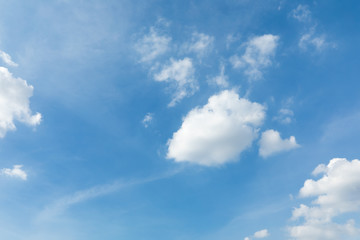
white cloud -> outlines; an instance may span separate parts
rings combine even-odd
[[[140,62],[149,62],[155,59],[159,56],[164,54],[165,53],[169,50],[169,45],[171,41],[171,37],[165,35],[161,35],[158,30],[154,27],[151,27],[149,33],[146,35],[135,44],[135,50],[139,53],[141,57]]]
[[[245,74],[252,80],[260,79],[262,76],[262,70],[266,67],[270,66],[272,63],[272,58],[275,54],[276,49],[278,45],[279,36],[274,35],[270,34],[266,34],[262,36],[257,36],[251,39],[245,44],[246,46],[245,53],[240,57],[236,55],[230,58],[230,62],[231,62],[234,68],[245,68]]]
[[[209,98],[208,103],[202,107],[196,107],[187,114],[183,121],[182,125],[178,131],[174,133],[172,138],[168,142],[168,149],[167,158],[171,158],[178,162],[188,162],[208,166],[214,166],[219,165],[236,160],[236,158],[241,152],[250,147],[252,143],[257,136],[257,127],[261,125],[265,116],[265,109],[262,105],[255,103],[243,98],[239,98],[238,94],[233,91],[226,90]]]
[[[311,20],[311,11],[310,11],[308,6],[306,5],[300,5],[302,4],[298,5],[296,9],[294,9],[291,13],[292,17],[296,19],[301,22],[307,22]]]
[[[153,119],[154,114],[152,113],[147,113],[144,118],[142,122],[145,128],[147,128],[152,121]]]
[[[348,162],[345,158],[335,158],[330,161],[328,165],[320,165],[314,170],[313,174],[318,174],[323,173],[324,175],[322,178],[316,181],[310,179],[305,181],[304,187],[300,189],[300,196],[302,197],[319,196],[314,203],[324,206],[329,206],[334,207],[339,213],[358,210],[360,209],[360,191],[356,191],[356,189],[360,189],[360,161],[356,159]]]
[[[12,61],[11,56],[5,52],[1,50],[0,51],[0,57],[5,64],[9,66],[16,67],[18,66],[18,64]]]
[[[266,237],[270,236],[270,235],[267,229],[262,229],[264,230],[260,230],[256,232],[253,234],[253,238],[258,238],[258,239],[262,238],[266,238]],[[251,238],[249,237],[245,237],[244,240],[251,240]]]
[[[344,213],[353,212],[359,212],[360,208],[360,161],[356,159],[351,161],[343,158],[334,158],[326,165],[320,164],[313,172],[314,175],[324,174],[321,178],[317,180],[309,179],[305,181],[304,185],[300,190],[300,197],[313,197],[317,198],[311,203],[315,206],[309,207],[303,204],[293,210],[292,219],[295,220],[302,218],[304,219],[304,224],[290,227],[289,230],[291,236],[298,240],[304,240],[308,239],[317,240],[326,240],[349,239],[348,237],[353,237],[357,239],[360,237],[360,229],[356,228],[354,221],[350,219],[344,224],[333,222],[334,218]]]
[[[264,238],[269,236],[270,235],[267,229],[263,229],[263,230],[258,231],[254,233],[254,238]]]
[[[183,50],[184,48],[185,52],[192,52],[196,53],[200,57],[211,51],[212,47],[213,47],[214,37],[201,33],[194,32],[192,35],[192,38],[190,42],[183,45]]]
[[[26,81],[20,78],[14,78],[7,68],[0,67],[0,138],[4,137],[7,131],[16,129],[14,122],[16,120],[32,126],[38,125],[41,120],[41,114],[39,113],[32,115],[31,111],[29,107],[29,99],[32,95],[33,91],[33,87],[30,85],[28,85]]]
[[[271,129],[264,132],[263,131],[259,144],[260,144],[259,155],[263,157],[267,157],[274,154],[285,151],[288,151],[292,149],[298,148],[299,146],[296,142],[296,140],[294,136],[292,136],[288,139],[282,139],[279,132],[276,131]]]
[[[342,225],[333,223],[307,223],[303,225],[296,226],[289,229],[291,236],[297,240],[333,240],[344,239],[348,240],[352,239],[354,240],[359,238],[355,237],[358,236],[360,232],[354,225],[354,221],[350,220],[346,224]]]
[[[19,178],[23,180],[27,180],[27,174],[24,170],[20,169],[24,166],[20,165],[14,165],[12,169],[8,168],[5,168],[1,169],[1,174],[4,175],[12,177]]]
[[[173,106],[185,97],[194,94],[198,89],[198,84],[194,76],[195,69],[194,69],[192,61],[190,58],[185,58],[181,60],[170,59],[170,64],[163,66],[162,70],[158,73],[154,75],[154,80],[161,82],[169,82],[175,90],[172,101],[168,104],[171,108]]]
[[[226,75],[225,74],[225,68],[224,64],[221,64],[220,67],[220,73],[219,75],[212,78],[208,79],[208,82],[211,84],[215,84],[219,86],[220,87],[224,87],[224,88],[229,86],[228,80],[228,76]]]

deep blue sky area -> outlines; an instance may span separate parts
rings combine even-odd
[[[360,238],[360,150],[359,146],[360,122],[360,30],[360,2],[327,0],[305,1],[275,0],[172,1],[158,0],[144,1],[56,0],[0,1],[0,192],[0,239],[9,240],[95,240],[100,239],[155,240],[253,240],[257,239],[280,240],[354,240]]]

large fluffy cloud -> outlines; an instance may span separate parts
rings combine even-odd
[[[262,133],[262,135],[260,141],[260,147],[259,152],[260,156],[265,157],[281,152],[286,151],[297,148],[299,147],[294,136],[290,136],[290,138],[288,139],[282,139],[279,132],[271,129]]]
[[[292,218],[295,220],[302,218],[304,219],[304,223],[300,225],[291,227],[289,229],[291,236],[298,240],[305,240],[309,239],[316,240],[358,239],[360,236],[360,229],[356,228],[353,220],[349,219],[345,224],[340,224],[333,221],[334,218],[339,216],[344,213],[353,212],[358,212],[360,209],[360,161],[356,159],[351,161],[343,158],[335,158],[330,161],[328,165],[321,164],[314,170],[313,175],[323,174],[321,178],[317,180],[310,179],[305,181],[304,185],[300,191],[300,197],[315,197],[315,200],[311,203],[315,206],[309,206],[302,204],[297,208],[294,209]]]
[[[278,44],[279,36],[274,35],[270,34],[264,34],[266,35],[258,36],[254,37],[248,41],[245,45],[246,45],[245,53],[241,57],[234,55],[230,60],[234,68],[245,68],[245,74],[250,78],[248,79],[254,80],[258,79],[262,77],[262,69],[272,64],[272,58],[275,54],[276,49]]]
[[[154,75],[154,80],[161,82],[169,82],[175,90],[172,101],[169,104],[169,106],[173,106],[185,97],[193,94],[198,88],[198,84],[194,76],[195,69],[194,69],[192,61],[190,58],[185,58],[178,60],[170,59],[170,64],[163,66],[160,72]]]
[[[0,138],[4,137],[7,131],[16,129],[14,121],[22,122],[31,126],[34,126],[39,124],[41,120],[41,114],[39,113],[32,115],[31,111],[29,107],[29,99],[32,95],[33,91],[33,87],[30,85],[28,85],[26,81],[20,78],[14,78],[7,68],[0,67]]]
[[[182,125],[178,131],[174,133],[172,138],[168,142],[168,150],[167,157],[173,159],[177,162],[189,162],[209,166],[221,165],[227,162],[235,160],[240,153],[251,146],[252,142],[257,136],[257,127],[261,125],[265,115],[265,110],[263,106],[243,98],[239,98],[238,94],[233,91],[226,90],[209,98],[208,102],[205,106],[196,108],[190,111],[184,119]]]

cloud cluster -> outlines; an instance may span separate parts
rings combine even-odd
[[[202,107],[195,108],[188,113],[184,119],[182,125],[178,131],[174,133],[172,138],[168,142],[168,149],[167,158],[171,158],[178,162],[188,162],[208,166],[214,166],[223,164],[230,161],[234,161],[240,153],[251,146],[252,142],[256,139],[258,130],[257,129],[262,123],[265,117],[265,108],[261,104],[255,103],[243,98],[239,98],[238,94],[233,91],[226,90],[209,98],[208,103]]]
[[[33,91],[33,87],[30,85],[28,85],[26,81],[20,78],[16,78],[9,72],[7,68],[0,67],[0,138],[3,138],[6,134],[7,131],[16,130],[15,121],[21,122],[31,126],[35,126],[39,124],[41,120],[41,114],[39,113],[32,115],[29,105],[29,99],[32,95]]]
[[[173,159],[177,162],[189,162],[207,166],[217,166],[235,160],[245,149],[249,148],[258,136],[258,132],[265,116],[265,108],[260,104],[252,102],[244,98],[239,98],[238,94],[231,90],[226,90],[209,98],[208,102],[205,106],[193,108],[183,120],[182,126],[173,135],[168,141],[168,147],[167,158]],[[193,32],[189,41],[171,46],[171,37],[159,33],[163,31],[157,26],[153,26],[147,35],[143,36],[137,43],[136,48],[141,57],[140,62],[152,64],[150,69],[151,75],[155,81],[165,83],[172,94],[172,99],[168,106],[173,107],[183,99],[192,95],[199,90],[199,84],[195,74],[197,66],[201,66],[201,58],[212,50],[214,43],[214,37],[198,32]],[[229,59],[234,68],[242,68],[250,80],[261,79],[263,70],[272,64],[278,46],[279,36],[268,34],[253,37],[243,44],[245,50],[241,56],[235,55]],[[265,132],[261,141],[260,155],[266,157],[277,152],[289,150],[298,146],[294,137],[284,140],[280,138],[279,132]],[[221,61],[219,75],[208,78],[208,83],[224,88],[229,88],[228,77],[225,73],[225,64]],[[169,52],[169,61],[163,60],[159,61],[158,56]],[[143,121],[144,126],[147,127],[152,115],[146,115]],[[184,53],[193,57],[183,57]],[[197,58],[192,55],[196,54]]]
[[[214,37],[204,34],[205,33],[193,32],[192,35],[191,40],[180,45],[171,44],[172,38],[161,32],[164,32],[161,27],[168,27],[169,23],[162,19],[160,19],[160,26],[153,26],[149,28],[149,33],[140,38],[136,43],[134,47],[140,58],[139,62],[144,63],[148,66],[150,65],[150,71],[155,81],[168,83],[168,89],[173,91],[173,96],[171,101],[168,105],[169,107],[173,107],[184,98],[192,95],[200,88],[195,77],[195,68],[194,60],[190,57],[178,57],[185,54],[191,55],[195,55],[200,58],[210,52],[213,46]],[[160,56],[164,55],[169,52],[171,56],[168,61],[158,61]]]
[[[4,175],[16,178],[19,178],[23,180],[27,180],[27,173],[25,171],[21,169],[24,166],[20,165],[14,165],[12,169],[8,168],[4,168],[0,170],[1,174]]]
[[[305,240],[309,239],[316,240],[358,239],[360,236],[360,229],[356,228],[354,222],[351,218],[344,224],[335,223],[333,219],[345,213],[360,211],[360,161],[356,159],[351,161],[344,158],[335,158],[330,161],[328,165],[320,164],[313,172],[314,175],[322,174],[321,178],[317,180],[310,179],[305,181],[304,185],[300,190],[300,197],[315,197],[315,200],[311,203],[315,206],[308,206],[303,204],[293,210],[292,219],[297,220],[303,218],[304,222],[300,225],[290,227],[289,230],[291,236],[297,240]]]
[[[288,139],[282,139],[279,132],[271,129],[262,133],[260,141],[259,155],[263,157],[267,157],[274,154],[285,151],[288,151],[292,149],[298,148],[300,145],[296,143],[296,140],[294,136],[290,136],[290,138]]]
[[[249,78],[251,80],[256,80],[262,78],[263,73],[262,72],[264,68],[270,66],[272,63],[272,58],[275,54],[278,44],[279,36],[274,35],[270,34],[266,34],[261,36],[257,36],[250,39],[245,45],[246,47],[245,52],[240,58],[237,54],[230,58],[230,62],[231,62],[234,68],[245,68],[245,73]]]
[[[311,11],[310,11],[308,6],[306,5],[302,5],[300,4],[291,13],[292,17],[300,22],[305,23],[307,23],[306,30],[301,36],[298,45],[302,50],[314,50],[319,52],[327,48],[334,48],[336,45],[333,43],[327,41],[326,36],[325,34],[318,34],[316,30],[316,26],[317,24],[312,20],[311,15]]]

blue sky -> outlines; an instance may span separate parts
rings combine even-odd
[[[207,1],[110,1],[74,1],[62,0],[0,1],[0,190],[0,238],[17,240],[74,239],[159,239],[233,240],[238,239],[351,240],[360,238],[360,170],[359,151],[360,117],[359,76],[360,4],[356,1],[298,1],[280,0],[258,1],[243,0]]]

